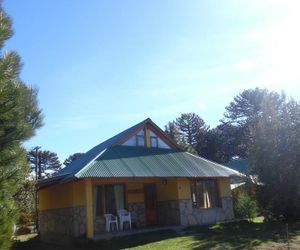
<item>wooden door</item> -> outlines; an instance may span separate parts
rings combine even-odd
[[[154,184],[144,184],[144,192],[145,206],[146,222],[148,226],[157,225],[158,223],[157,203],[156,192],[156,185]]]

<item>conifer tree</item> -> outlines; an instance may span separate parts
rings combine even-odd
[[[27,153],[28,161],[30,165],[32,171],[34,171],[36,179],[40,179],[47,178],[51,176],[56,172],[61,169],[61,165],[62,165],[59,160],[58,155],[54,152],[47,150],[36,151],[34,148]],[[38,164],[37,169],[36,167],[36,163]]]
[[[41,111],[37,104],[37,91],[31,87],[29,87],[22,82],[19,75],[21,68],[20,57],[14,52],[3,52],[4,42],[12,36],[11,21],[3,9],[0,1],[0,249],[7,249],[10,247],[13,230],[13,225],[17,214],[16,205],[14,198],[14,194],[21,184],[28,169],[25,151],[22,146],[23,142],[33,136],[36,129],[42,125]]]
[[[66,166],[70,165],[73,161],[77,160],[82,154],[83,156],[83,153],[75,153],[71,155],[66,159],[64,159],[66,160],[62,163]]]
[[[198,143],[200,138],[207,132],[208,128],[205,123],[201,117],[194,113],[185,113],[180,115],[180,117],[176,118],[176,122],[175,123],[179,131],[182,142],[183,141],[187,144],[194,146]]]
[[[263,104],[263,111],[262,115],[259,119],[256,131],[253,135],[253,144],[250,151],[250,165],[253,172],[257,174],[260,182],[263,184],[259,186],[258,193],[258,197],[261,207],[270,212],[274,216],[278,218],[283,217],[288,220],[298,219],[300,216],[300,185],[299,181],[300,177],[300,142],[299,138],[300,130],[300,105],[293,101],[286,102],[278,107],[275,103],[270,100],[266,100]]]

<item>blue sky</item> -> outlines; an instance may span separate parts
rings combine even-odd
[[[6,45],[6,49],[18,51],[24,64],[21,76],[26,83],[36,86],[39,90],[39,101],[45,117],[43,126],[31,140],[24,144],[29,148],[38,145],[57,153],[62,161],[69,155],[75,152],[85,152],[95,145],[145,118],[149,117],[161,127],[184,112],[196,112],[212,127],[218,125],[224,112],[224,108],[241,90],[258,86],[278,91],[284,90],[287,94],[299,101],[300,79],[299,67],[300,45],[300,1],[265,0],[242,1],[238,0],[218,1],[154,1],[122,0],[116,1],[84,0],[26,0],[5,0],[4,7],[13,20],[15,34]]]

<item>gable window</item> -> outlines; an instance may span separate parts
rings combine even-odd
[[[150,136],[150,139],[151,147],[156,148],[158,147],[158,138],[155,136]]]
[[[125,189],[124,185],[118,184],[116,185],[108,185],[96,186],[95,189],[95,215],[97,216],[101,216],[105,213],[117,214],[117,211],[125,208]]]
[[[145,139],[144,135],[136,135],[136,145],[139,146],[145,146]]]
[[[210,208],[217,207],[218,205],[218,198],[216,180],[194,180],[196,181],[191,181],[191,186],[192,202],[194,207],[203,208]]]

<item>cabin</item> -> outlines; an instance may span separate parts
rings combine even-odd
[[[94,240],[97,236],[125,231],[133,233],[144,228],[172,226],[184,226],[208,224],[230,220],[234,218],[232,197],[230,187],[230,177],[240,175],[237,171],[184,151],[161,130],[152,120],[148,118],[101,143],[88,151],[52,177],[38,182],[38,209],[39,231],[41,239],[47,241],[57,242],[61,239],[86,238]],[[120,226],[120,223],[124,218],[128,220]],[[125,211],[124,217],[120,216],[120,211]]]

